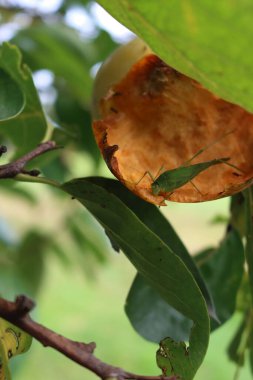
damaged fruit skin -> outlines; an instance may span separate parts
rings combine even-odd
[[[100,101],[100,120],[94,120],[93,127],[96,140],[108,166],[114,175],[127,187],[133,192],[145,200],[158,205],[164,205],[166,199],[178,202],[198,202],[216,199],[236,193],[251,185],[253,176],[253,158],[251,153],[253,149],[253,115],[237,105],[228,102],[216,96],[204,88],[197,82],[171,68],[154,54],[148,54],[139,59],[130,69],[125,77],[111,87],[107,93]],[[194,179],[194,186],[189,182],[171,192],[165,192],[154,195],[152,189],[153,179],[144,174],[149,171],[155,179],[163,167],[163,171],[175,169],[183,165],[199,150],[218,139],[230,131],[234,132],[219,141],[196,158],[192,164],[228,157],[231,163],[241,171],[238,172],[230,167],[223,165],[209,168]]]
[[[100,103],[101,99],[105,96],[110,88],[121,80],[135,63],[144,56],[152,53],[151,49],[139,38],[135,38],[126,45],[123,45],[116,49],[101,66],[96,76],[94,84],[94,88],[92,100],[92,114],[94,119],[99,118],[102,116],[100,112]]]

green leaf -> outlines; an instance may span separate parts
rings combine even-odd
[[[244,264],[245,260],[244,255],[244,248],[239,233],[233,229],[228,232],[218,248],[207,250],[195,257],[196,261],[212,295],[214,302],[218,318],[221,324],[228,320],[235,311],[238,292],[241,285],[244,271]],[[212,321],[213,328],[218,327],[216,322]]]
[[[157,353],[157,362],[158,366],[162,369],[164,375],[171,374],[180,374],[180,379],[186,380],[191,379],[193,375],[188,372],[190,372],[188,366],[185,365],[185,359],[189,354],[188,348],[187,350],[184,342],[174,342],[170,337],[163,339],[160,343],[160,347]]]
[[[249,355],[250,367],[252,375],[253,375],[253,321],[251,321],[251,329],[248,341]]]
[[[248,266],[249,282],[250,289],[252,301],[252,305],[253,303],[253,254],[252,256],[253,248],[253,219],[252,221],[253,215],[253,195],[252,193],[253,189],[252,187],[247,189],[243,192],[245,199],[244,209],[245,211],[245,226],[246,240],[245,253],[246,261]]]
[[[201,272],[213,298],[217,315],[217,320],[211,320],[211,328],[213,330],[219,327],[232,316],[235,310],[238,293],[241,284],[244,271],[244,249],[239,235],[235,230],[231,230],[226,236],[217,249],[208,249],[195,257]],[[170,305],[166,304],[157,292],[149,286],[141,276],[137,276],[127,297],[126,312],[131,322],[138,332],[147,339],[156,342],[167,336],[177,339],[184,340],[188,333],[191,324],[189,320],[173,309]]]
[[[23,110],[25,100],[23,94],[20,89],[18,85],[11,77],[8,73],[1,69],[0,70],[0,121],[3,120],[8,119],[15,116]]]
[[[238,327],[231,341],[227,350],[228,355],[230,360],[236,363],[237,365],[242,366],[244,363],[245,357],[245,353],[244,351],[240,352],[240,347],[243,336],[246,328],[247,328],[247,324],[248,314],[246,313],[243,318]]]
[[[158,342],[167,335],[174,339],[186,340],[189,335],[190,328],[192,324],[191,321],[183,316],[174,309],[161,297],[157,291],[148,284],[142,276],[137,275],[133,283],[127,298],[125,308],[126,313],[133,327],[146,339],[154,342]],[[111,180],[100,179],[100,183],[109,191],[113,193],[123,201],[138,217],[143,222],[167,244],[172,250],[177,255],[181,258],[194,277],[200,288],[208,306],[210,316],[216,318],[216,314],[213,303],[202,277],[190,254],[169,222],[158,209],[158,208],[140,199],[127,190],[120,182]],[[115,250],[118,251],[118,247],[108,231],[106,231]]]
[[[191,321],[169,305],[159,294],[156,290],[147,283],[142,276],[137,275],[134,280],[127,298],[125,308],[126,313],[131,323],[138,333],[146,339],[158,343],[165,337],[169,336],[175,340],[179,341],[188,339],[192,323]]]
[[[245,236],[246,235],[245,226],[246,228],[245,221],[245,199],[242,192],[236,194],[231,197],[230,212],[230,222],[235,229],[240,233],[241,237]]]
[[[27,351],[30,347],[32,342],[32,338],[27,334],[20,329],[9,322],[5,321],[6,320],[0,318],[0,380],[10,380],[11,377],[8,365],[8,361],[14,356],[21,354]]]
[[[251,46],[253,38],[252,17],[253,5],[251,0],[235,1],[190,0],[186,1],[170,0],[160,0],[159,2],[140,0],[99,0],[98,2],[119,21],[139,36],[167,63],[179,71],[201,82],[204,86],[223,98],[241,105],[249,110],[253,111],[252,99],[253,95],[253,52]]]
[[[24,236],[20,242],[17,242],[17,238],[8,245],[4,241],[5,245],[1,247],[0,264],[0,290],[9,298],[15,297],[18,293],[26,294],[32,297],[34,297],[41,285],[44,273],[45,265],[45,257],[46,249],[51,242],[50,239],[41,233],[31,229]]]
[[[22,290],[22,292],[27,294],[30,296],[34,296],[38,290],[41,284],[44,272],[45,254],[45,248],[48,241],[45,236],[34,230],[30,230],[25,237],[20,246],[17,253],[17,257],[15,261],[15,274],[17,277],[16,281],[19,282],[19,286]]]
[[[116,196],[105,189],[99,179],[93,178],[88,179],[77,179],[64,184],[62,188],[82,203],[95,217],[105,229],[109,230],[113,238],[117,243],[142,276],[147,280],[149,284],[157,290],[162,297],[176,309],[194,322],[189,339],[189,348],[184,344],[184,352],[188,353],[181,358],[182,343],[175,351],[175,355],[167,357],[165,368],[163,366],[163,372],[169,375],[171,374],[182,375],[182,369],[176,365],[179,355],[182,360],[182,364],[187,373],[185,380],[192,379],[203,360],[207,349],[209,337],[209,320],[206,305],[200,290],[191,274],[181,259],[154,233]],[[174,349],[174,340],[168,345]],[[171,362],[173,369],[170,368]],[[159,358],[158,365],[160,366]]]
[[[159,210],[157,207],[142,200],[126,189],[119,181],[111,180],[112,179],[97,178],[96,183],[101,185],[104,188],[118,197],[137,215],[139,219],[153,231],[176,255],[180,257],[194,277],[207,303],[209,313],[214,319],[216,316],[214,306],[208,290],[204,281],[193,259],[181,240],[169,222]]]
[[[21,54],[15,46],[5,43],[0,47],[0,73],[2,73],[2,83],[1,94],[5,93],[5,97],[13,98],[10,108],[5,111],[6,119],[3,118],[4,110],[1,111],[2,116],[0,122],[0,131],[11,139],[16,146],[20,155],[30,150],[40,143],[44,136],[47,128],[47,123],[40,102],[37,92],[34,86],[31,73],[28,67],[21,63]]]

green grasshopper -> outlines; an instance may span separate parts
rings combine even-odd
[[[239,168],[228,162],[231,159],[228,157],[218,158],[211,160],[191,165],[188,165],[191,161],[213,145],[215,144],[226,136],[235,131],[233,130],[226,133],[218,139],[214,141],[210,144],[201,149],[196,153],[187,161],[182,165],[177,168],[165,171],[155,179],[149,171],[145,172],[143,176],[138,183],[139,183],[146,174],[150,176],[153,182],[151,185],[153,195],[159,195],[168,192],[172,192],[177,189],[189,182],[193,185],[195,189],[199,192],[199,191],[193,183],[192,181],[197,175],[211,167],[215,165],[221,164],[225,164],[232,167],[240,172],[242,172]],[[160,168],[159,172],[162,170]]]
[[[151,185],[153,195],[159,195],[160,193],[171,192],[184,185],[189,182],[191,182],[195,188],[195,185],[190,181],[195,177],[202,172],[212,166],[220,164],[226,164],[230,166],[235,167],[227,162],[231,159],[227,157],[225,158],[215,159],[208,161],[195,164],[187,166],[181,166],[172,170],[168,170],[161,174]]]

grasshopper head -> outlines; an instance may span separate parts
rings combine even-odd
[[[158,181],[154,181],[151,186],[153,195],[159,195],[160,189],[161,191],[160,185],[156,182]]]

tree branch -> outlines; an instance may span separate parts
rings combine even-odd
[[[48,141],[38,145],[35,149],[16,160],[10,163],[4,165],[0,165],[0,179],[14,178],[18,175],[23,174],[27,174],[33,177],[37,177],[40,173],[37,169],[29,171],[25,170],[25,166],[26,166],[28,162],[41,155],[45,153],[59,148],[54,141]],[[7,151],[7,148],[4,146],[0,146],[0,156]]]
[[[61,353],[70,359],[93,372],[102,379],[106,379],[113,378],[119,380],[127,379],[140,380],[177,380],[175,376],[170,377],[158,376],[147,376],[134,374],[108,364],[103,362],[93,355],[96,345],[94,342],[88,344],[74,341],[66,338],[43,326],[32,320],[29,313],[35,306],[34,302],[25,296],[21,295],[16,298],[15,302],[8,301],[0,297],[0,317],[15,325],[33,337],[45,346],[49,346]]]

